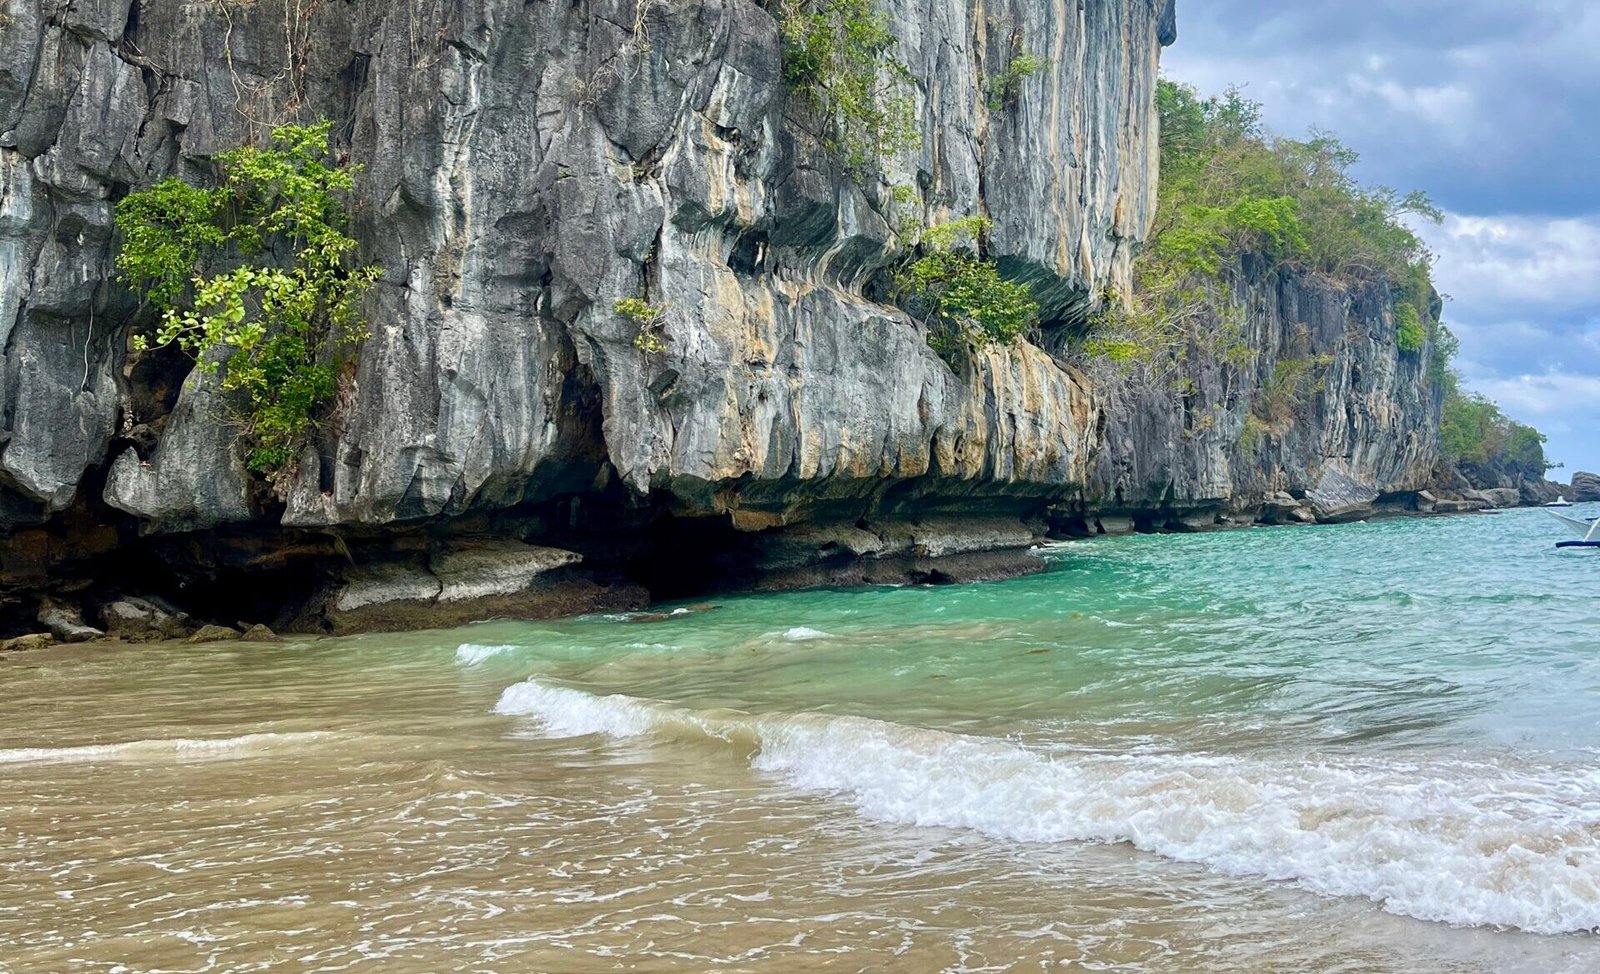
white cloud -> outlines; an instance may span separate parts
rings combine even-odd
[[[1600,216],[1569,218],[1543,218],[1523,216],[1471,216],[1448,214],[1443,224],[1416,226],[1438,258],[1435,275],[1438,288],[1452,297],[1466,316],[1478,321],[1500,314],[1528,314],[1532,312],[1575,312],[1600,307]]]
[[[1501,378],[1481,378],[1471,383],[1473,388],[1497,402],[1511,414],[1525,416],[1591,415],[1600,417],[1600,376],[1554,372],[1540,375],[1523,375]]]
[[[1366,100],[1366,96],[1377,97],[1397,115],[1407,116],[1434,129],[1442,139],[1456,145],[1466,145],[1475,140],[1475,117],[1478,107],[1472,92],[1456,85],[1406,85],[1395,79],[1381,76],[1384,69],[1381,60],[1375,58],[1376,66],[1369,63],[1367,74],[1351,74],[1345,82],[1353,99]]]

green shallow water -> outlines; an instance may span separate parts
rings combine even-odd
[[[0,662],[0,972],[154,970],[556,971],[665,970],[1590,971],[1600,965],[1600,556],[1552,549],[1561,527],[1538,511],[1502,515],[1074,542],[1044,549],[1045,573],[990,585],[822,591],[731,598],[657,622],[619,616],[257,647],[70,649],[11,656]]]

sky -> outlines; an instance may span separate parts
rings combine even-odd
[[[1437,257],[1435,284],[1449,299],[1443,319],[1462,340],[1457,366],[1468,389],[1490,396],[1509,415],[1547,434],[1547,457],[1566,466],[1550,476],[1564,480],[1577,470],[1600,471],[1600,55],[1600,3],[1593,0],[1344,0],[1338,4],[1304,0],[1178,0],[1179,42],[1163,54],[1163,74],[1212,95],[1235,83],[1265,107],[1264,120],[1277,133],[1298,138],[1313,128],[1333,132],[1363,156],[1355,171],[1364,182],[1427,191],[1447,215],[1442,225],[1418,227]]]

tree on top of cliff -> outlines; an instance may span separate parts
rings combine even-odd
[[[1457,466],[1475,484],[1495,484],[1506,474],[1512,479],[1540,480],[1553,465],[1547,461],[1543,448],[1546,438],[1535,429],[1505,416],[1496,404],[1482,395],[1464,395],[1452,390],[1445,403],[1440,425],[1441,448],[1445,458]]]
[[[1343,282],[1380,281],[1389,285],[1396,299],[1395,342],[1401,353],[1413,355],[1450,348],[1431,282],[1432,256],[1407,219],[1439,220],[1442,215],[1424,193],[1363,186],[1350,174],[1358,154],[1327,133],[1314,133],[1305,141],[1276,137],[1263,128],[1261,106],[1233,87],[1220,96],[1202,97],[1191,87],[1164,80],[1158,86],[1160,181],[1156,216],[1135,269],[1135,294],[1108,296],[1084,346],[1091,357],[1119,362],[1159,363],[1170,372],[1185,349],[1200,345],[1226,360],[1241,350],[1237,327],[1210,328],[1211,314],[1220,306],[1218,280],[1247,256]],[[1430,362],[1429,373],[1440,380],[1449,363]]]
[[[1443,216],[1423,192],[1400,193],[1388,187],[1364,187],[1350,173],[1359,155],[1325,132],[1300,141],[1270,135],[1261,124],[1261,107],[1233,87],[1221,96],[1202,98],[1193,88],[1163,79],[1158,88],[1157,105],[1161,123],[1161,180],[1157,219],[1151,234],[1153,251],[1180,258],[1187,255],[1170,241],[1204,236],[1210,245],[1202,256],[1215,263],[1232,253],[1252,251],[1337,277],[1381,276],[1400,286],[1426,282],[1433,255],[1404,221],[1408,216],[1437,221]]]

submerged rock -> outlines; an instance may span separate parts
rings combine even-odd
[[[241,625],[242,632],[239,637],[241,641],[255,643],[263,643],[280,642],[281,638],[270,628],[261,624]]]
[[[188,642],[195,643],[230,641],[241,639],[241,633],[237,630],[226,626],[211,624],[202,626],[188,637]]]
[[[11,638],[0,642],[0,651],[19,651],[46,648],[55,644],[55,637],[49,633],[34,633]]]

